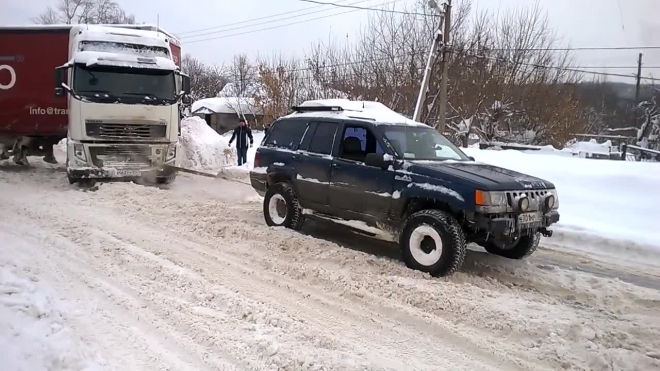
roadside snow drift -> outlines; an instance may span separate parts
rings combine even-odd
[[[581,158],[557,156],[551,152],[535,154],[509,150],[499,151],[468,148],[463,150],[478,161],[506,168],[542,178],[555,184],[558,191],[561,219],[557,226],[563,230],[591,234],[595,234],[605,237],[633,241],[660,249],[660,235],[658,214],[660,206],[660,165],[652,163],[585,159]]]
[[[198,117],[190,117],[182,120],[182,132],[181,145],[183,153],[182,166],[186,168],[191,168],[201,170],[218,170],[228,165],[232,165],[236,163],[236,152],[229,147],[227,138],[220,135],[210,127],[207,124],[204,120]]]
[[[35,278],[31,280],[19,276],[6,267],[0,267],[0,364],[3,370],[29,370],[94,369],[95,365],[88,361],[89,355],[85,354],[69,328],[64,323],[64,319],[58,307],[57,303]]]

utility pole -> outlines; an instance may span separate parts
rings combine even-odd
[[[637,124],[637,110],[639,103],[640,96],[641,80],[642,61],[643,55],[642,53],[639,53],[638,62],[638,67],[636,79],[636,83],[635,98],[633,110],[633,125],[631,126],[636,126]]]
[[[451,24],[451,0],[446,1],[444,15],[444,30],[442,50],[442,58],[441,62],[442,66],[442,78],[440,88],[439,124],[437,130],[442,134],[444,133],[446,125],[446,111],[448,98],[447,95],[448,70],[449,66],[448,59],[449,61],[449,48]]]
[[[638,65],[637,78],[636,82],[635,101],[635,105],[639,104],[640,89],[641,79],[642,62],[643,54],[639,52]]]
[[[421,122],[422,108],[426,100],[431,72],[437,56],[437,48],[442,39],[442,31],[443,19],[441,19],[438,30],[432,43],[428,56],[424,74],[417,100],[413,116],[413,121]]]

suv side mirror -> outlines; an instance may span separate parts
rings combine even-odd
[[[468,156],[469,160],[475,162],[476,161],[474,157],[472,156]]]
[[[374,153],[368,153],[366,156],[365,160],[365,164],[368,166],[377,167],[384,169],[386,169],[390,166],[392,162],[391,160],[387,160],[385,159],[387,155],[378,154]]]

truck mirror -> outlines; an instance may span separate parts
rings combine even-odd
[[[59,67],[55,69],[55,86],[54,84],[55,90],[55,96],[60,97],[64,95],[65,93],[63,86],[65,84],[66,72],[66,68],[64,67]]]
[[[185,94],[190,94],[191,88],[191,84],[190,77],[187,75],[183,74],[181,75],[182,83],[182,90],[183,90]]]

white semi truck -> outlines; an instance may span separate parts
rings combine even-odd
[[[0,64],[10,71],[9,82],[4,83],[0,68],[0,86],[11,87],[0,91],[0,143],[13,143],[12,152],[15,162],[23,163],[26,155],[44,154],[47,161],[53,162],[52,146],[67,137],[67,176],[71,183],[92,181],[96,179],[121,178],[125,179],[146,178],[161,183],[171,182],[177,174],[168,165],[178,166],[180,158],[181,104],[189,100],[190,79],[180,71],[180,44],[176,38],[153,26],[137,25],[64,25],[54,26],[0,27]]]

